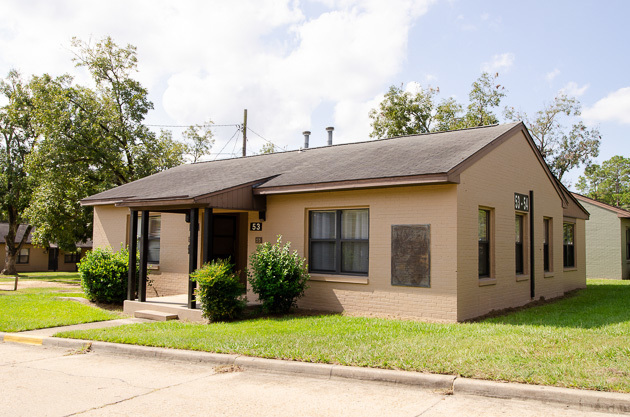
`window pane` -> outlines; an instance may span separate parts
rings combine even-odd
[[[522,243],[523,232],[522,234],[523,219],[522,216],[517,215],[515,221],[515,235],[516,243]]]
[[[489,212],[486,210],[482,210],[480,209],[478,213],[478,233],[479,241],[488,241],[489,233]]]
[[[149,240],[148,243],[148,256],[147,261],[150,263],[159,263],[160,255],[160,240],[158,239],[156,240]]]
[[[342,242],[342,272],[368,273],[368,242]]]
[[[310,264],[312,270],[325,271],[336,271],[336,242],[311,242],[311,254],[310,258],[311,266]]]
[[[149,239],[158,239],[160,238],[161,230],[161,217],[150,217],[149,222]]]
[[[546,244],[549,242],[549,219],[544,219],[543,222],[544,229],[543,236],[543,243]]]
[[[479,276],[482,277],[488,277],[490,273],[489,262],[489,244],[487,243],[481,242],[477,245],[479,246],[478,262]]]
[[[368,209],[363,210],[341,210],[341,221],[342,229],[341,238],[344,239],[368,239],[369,229]]]
[[[563,230],[564,238],[564,244],[566,244],[573,245],[574,239],[574,225],[570,223],[565,223],[564,226]]]
[[[311,229],[310,233],[312,239],[334,239],[336,236],[336,211],[311,211]]]

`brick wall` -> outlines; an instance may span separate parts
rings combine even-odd
[[[623,242],[625,239],[625,229],[621,231],[621,219],[617,217],[616,213],[605,209],[582,200],[581,203],[590,213],[590,218],[586,223],[586,273],[588,278],[596,278],[621,279],[623,274],[622,269],[622,262],[625,261],[625,250],[623,250]]]

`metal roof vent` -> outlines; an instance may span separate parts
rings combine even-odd
[[[327,127],[326,130],[328,133],[328,146],[331,146],[333,142],[333,135],[334,127]]]
[[[303,132],[304,138],[304,149],[308,149],[309,147],[309,137],[311,133],[310,131],[305,131]]]

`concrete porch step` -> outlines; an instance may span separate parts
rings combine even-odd
[[[179,318],[177,314],[153,310],[138,310],[134,312],[134,318],[142,318],[157,321],[161,321],[176,320]]]

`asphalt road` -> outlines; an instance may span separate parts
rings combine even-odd
[[[407,386],[349,380],[335,380],[267,373],[222,367],[205,364],[121,356],[94,352],[82,353],[54,347],[32,346],[1,342],[0,347],[0,416],[296,416],[379,416],[461,416],[555,416],[610,416],[611,414],[586,411],[531,401],[501,400],[460,395],[454,396]]]

